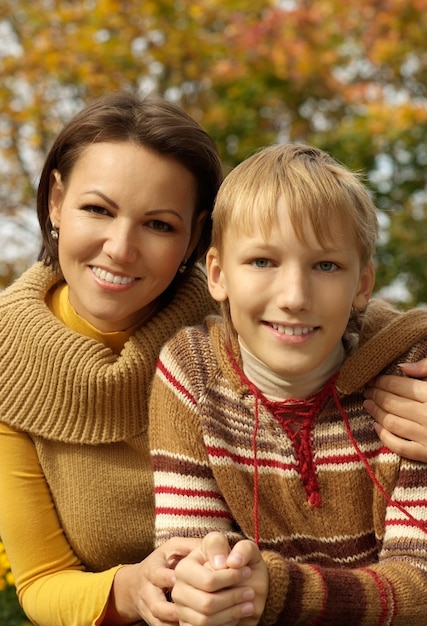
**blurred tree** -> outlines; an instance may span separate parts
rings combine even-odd
[[[363,171],[381,209],[387,217],[383,242],[378,255],[378,288],[397,279],[402,283],[406,277],[408,304],[427,302],[427,288],[422,261],[427,255],[427,241],[421,237],[426,214],[427,110],[427,0],[359,0],[356,4],[339,0],[193,0],[79,0],[3,0],[0,9],[0,106],[0,205],[10,210],[33,204],[35,181],[53,136],[65,120],[88,100],[110,89],[135,87],[147,93],[159,93],[182,104],[217,139],[226,171],[260,146],[277,141],[306,141],[325,149],[352,168]]]

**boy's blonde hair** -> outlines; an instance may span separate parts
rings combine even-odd
[[[333,239],[334,227],[338,223],[348,229],[348,234],[358,249],[362,266],[366,265],[374,256],[378,233],[378,224],[376,208],[368,191],[357,175],[319,149],[301,144],[286,144],[264,148],[247,159],[231,171],[222,184],[216,198],[213,214],[212,246],[216,247],[221,258],[223,250],[222,245],[225,231],[230,228],[236,229],[236,233],[251,234],[256,227],[266,238],[277,223],[277,204],[280,197],[284,198],[294,230],[299,238],[304,242],[304,222],[308,218],[321,245],[326,245],[327,241]]]

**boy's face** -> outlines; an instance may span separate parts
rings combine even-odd
[[[256,227],[250,236],[228,229],[223,240],[223,252],[221,262],[214,247],[208,252],[207,267],[209,286],[212,296],[220,302],[228,299],[233,325],[245,347],[275,372],[283,377],[307,374],[322,363],[331,353],[341,340],[347,325],[352,306],[361,310],[367,305],[374,283],[373,264],[361,269],[359,254],[352,237],[346,234],[344,227],[338,223],[332,226],[333,237],[325,250],[320,246],[307,219],[304,243],[299,241],[289,219],[284,199],[278,201],[278,223],[266,239]]]

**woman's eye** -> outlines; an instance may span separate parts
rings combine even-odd
[[[83,207],[84,212],[85,211],[96,215],[110,215],[109,211],[103,207],[95,205],[87,205]]]
[[[256,258],[258,259],[254,259],[251,263],[254,267],[261,268],[266,268],[271,266],[271,261],[265,258]]]
[[[151,220],[148,224],[148,226],[154,230],[162,232],[168,232],[172,230],[172,227],[167,223],[160,220]]]
[[[338,266],[335,263],[327,261],[322,261],[317,264],[318,267],[321,271],[326,272],[330,272],[336,270]]]

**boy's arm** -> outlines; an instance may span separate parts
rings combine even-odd
[[[197,374],[177,372],[178,365],[171,356],[168,343],[161,352],[150,395],[150,446],[154,476],[155,508],[155,545],[160,545],[173,536],[190,537],[202,537],[212,531],[219,531],[236,540],[242,539],[242,533],[234,532],[232,514],[217,485],[210,466],[207,448],[208,443],[204,439],[197,395],[195,390]]]
[[[250,568],[237,568],[233,570],[225,567],[226,555],[230,551],[229,544],[242,539],[242,535],[234,531],[232,515],[218,488],[210,467],[199,415],[197,393],[190,383],[195,383],[194,377],[178,374],[167,344],[161,352],[150,395],[150,444],[154,477],[156,518],[155,543],[159,546],[172,536],[193,537],[204,537],[212,531],[217,531],[216,536],[221,538],[221,547],[224,557],[216,572],[206,567],[209,561],[203,550],[196,549],[190,555],[179,562],[176,568],[177,583],[173,586],[172,595],[180,622],[184,624],[190,623],[224,625],[254,614],[255,607],[252,601],[255,595],[251,586],[246,583],[246,577],[252,573]]]

